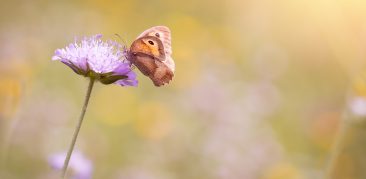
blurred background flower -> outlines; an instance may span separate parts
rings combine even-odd
[[[70,160],[69,167],[71,170],[71,175],[70,173],[71,178],[76,179],[91,179],[92,177],[93,166],[91,161],[86,158],[80,151],[76,150],[73,152],[73,156]],[[53,168],[61,172],[65,160],[66,154],[66,152],[62,153],[57,153],[50,156],[48,160],[49,165]]]
[[[172,31],[173,58],[177,64],[174,80],[167,87],[155,88],[147,77],[138,74],[139,88],[96,85],[76,147],[93,163],[93,178],[269,178],[320,178],[324,176],[337,135],[342,128],[344,121],[349,121],[340,152],[335,164],[335,178],[366,178],[366,161],[363,157],[366,145],[365,104],[366,88],[364,75],[366,59],[366,2],[354,0],[329,1],[319,0],[298,1],[280,0],[275,2],[270,0],[184,1],[101,0],[83,1],[36,1],[15,0],[1,3],[0,12],[0,139],[1,148],[0,178],[50,178],[54,176],[45,159],[56,151],[63,151],[68,145],[83,99],[87,81],[75,75],[62,65],[54,65],[50,59],[56,49],[72,41],[75,36],[89,36],[101,32],[106,39],[114,39],[128,46],[143,30],[156,25],[167,25]],[[119,34],[123,39],[116,38],[115,33]]]

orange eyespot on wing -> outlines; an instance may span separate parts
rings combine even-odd
[[[164,48],[165,53],[169,56],[172,54],[171,41],[171,33],[169,28],[165,26],[156,26],[151,28],[150,28],[141,33],[137,38],[140,38],[146,36],[154,36],[158,38],[162,41]]]
[[[174,76],[175,64],[171,56],[172,52],[171,47],[171,34],[169,28],[164,26],[156,26],[146,30],[138,36],[136,40],[132,44],[130,48],[128,58],[144,75],[149,77],[153,82],[155,86],[161,86],[170,82]]]
[[[163,53],[163,50],[160,42],[160,47],[159,46],[159,42],[156,41],[150,38],[144,39],[144,38],[143,36],[142,40],[144,43],[144,48],[147,48],[144,50],[151,52],[152,55],[156,57],[160,57],[162,53],[163,54],[164,54],[165,57],[164,51]],[[160,52],[159,49],[160,48],[162,49]]]
[[[140,52],[138,53],[143,53],[151,56],[161,61],[165,59],[164,47],[163,46],[162,42],[158,38],[151,36],[145,36],[147,37],[142,37],[138,39],[133,42],[130,48],[130,52],[135,53]]]

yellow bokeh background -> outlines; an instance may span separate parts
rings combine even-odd
[[[3,2],[0,9],[0,178],[52,178],[60,173],[49,166],[48,158],[55,153],[66,151],[79,115],[88,82],[86,78],[77,75],[65,65],[51,59],[56,49],[64,47],[78,37],[103,34],[103,40],[114,39],[128,47],[143,30],[158,25],[165,25],[171,29],[173,56],[176,66],[174,77],[170,84],[159,88],[155,87],[150,80],[135,69],[139,83],[138,87],[124,87],[96,83],[76,147],[93,165],[92,178],[223,178],[262,178],[266,179],[289,178],[366,178],[365,140],[366,118],[366,0],[309,0],[305,1],[277,0],[244,0],[192,1],[164,0],[150,1],[136,0],[78,1],[16,0]]]

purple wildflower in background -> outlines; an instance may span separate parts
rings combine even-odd
[[[348,103],[350,111],[355,115],[361,117],[365,117],[366,115],[366,98],[361,96],[356,96],[352,98],[350,98]]]
[[[70,67],[74,72],[80,75],[93,78],[99,81],[104,84],[109,84],[114,83],[123,86],[137,86],[136,74],[130,69],[131,65],[125,58],[124,50],[121,45],[116,42],[112,41],[107,41],[105,42],[101,40],[102,35],[98,34],[89,38],[85,37],[79,43],[75,41],[64,48],[56,50],[52,60],[59,60],[63,63]]]
[[[80,152],[76,150],[76,151],[73,152],[73,156],[71,160],[69,165],[71,170],[72,170],[72,174],[71,174],[73,179],[91,179],[92,177],[93,167],[92,162],[88,159]],[[66,155],[66,153],[58,153],[49,157],[48,161],[51,167],[57,170],[61,170],[63,166]]]

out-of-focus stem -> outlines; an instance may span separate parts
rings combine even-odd
[[[330,157],[326,171],[325,175],[325,179],[332,179],[332,176],[334,173],[337,163],[338,160],[343,148],[342,145],[344,141],[345,135],[348,128],[349,122],[345,121],[345,117],[344,116],[341,120],[338,132],[337,132],[334,140],[333,145],[331,149]]]

